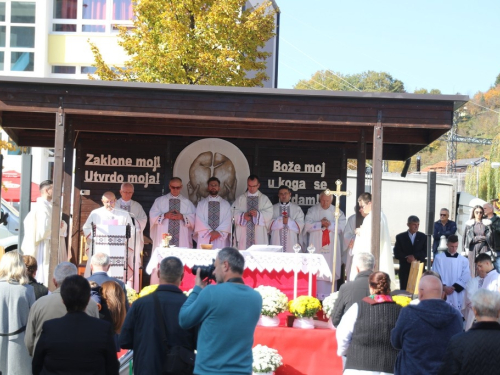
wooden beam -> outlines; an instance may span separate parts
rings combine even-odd
[[[64,145],[64,163],[63,186],[62,220],[68,224],[68,233],[73,232],[70,226],[71,194],[73,182],[72,180],[73,176],[73,158],[74,150],[73,146],[74,142],[74,134],[71,120],[66,119],[68,124],[66,130]],[[65,239],[65,244],[66,254],[69,254],[68,248],[71,251],[72,259],[77,259],[78,254],[76,250],[72,248],[69,233]],[[59,260],[61,261],[69,259],[64,254],[60,254],[61,258]]]
[[[375,271],[378,271],[380,264],[380,233],[381,211],[381,196],[383,153],[383,139],[382,110],[378,110],[378,120],[374,130],[373,145],[373,157],[372,161],[373,167],[372,192],[372,208],[371,212],[372,226],[371,251],[375,258]]]
[[[365,183],[366,159],[366,147],[365,130],[361,130],[359,138],[357,158],[357,169],[356,192],[356,207],[358,207],[357,200],[360,195],[365,192],[365,188],[366,182]],[[359,211],[360,210],[356,210],[356,228],[360,227],[363,221],[363,217]]]
[[[48,277],[49,281],[49,289],[54,291],[53,276],[54,270],[60,259],[59,248],[59,236],[61,220],[61,202],[62,192],[63,170],[63,157],[65,129],[65,114],[64,112],[62,98],[60,98],[60,105],[57,115],[56,113],[55,134],[54,157],[53,197],[52,202],[51,238],[51,243],[49,267],[49,273]]]

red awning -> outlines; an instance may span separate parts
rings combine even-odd
[[[19,202],[20,198],[21,177],[20,173],[16,171],[10,170],[2,173],[2,182],[7,190],[2,188],[1,193],[1,197],[8,202]],[[31,183],[31,202],[36,202],[36,198],[40,196],[39,189],[39,185],[35,183]]]

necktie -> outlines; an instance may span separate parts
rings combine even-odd
[[[247,231],[246,229],[247,234],[246,239],[246,248],[248,248],[254,244],[255,242],[255,225],[253,221],[253,217],[251,217],[251,219],[246,223]],[[247,196],[247,212],[253,209],[258,210],[258,196]]]
[[[172,238],[170,242],[171,243],[176,246],[179,246],[179,242],[180,224],[179,220],[169,220],[168,225],[168,231]],[[180,199],[175,198],[171,198],[169,201],[169,211],[176,209],[179,213],[180,211]]]
[[[216,201],[209,201],[208,204],[208,224],[210,228],[214,231],[218,228],[219,224],[220,216],[220,202]]]
[[[283,228],[281,231],[281,244],[283,247],[283,251],[287,251],[288,232],[289,230],[288,224],[284,224]],[[289,204],[285,204],[287,205],[281,205],[281,212],[283,217],[285,216],[284,214],[285,212],[287,217],[291,216],[290,215],[290,209]]]

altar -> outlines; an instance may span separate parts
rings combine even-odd
[[[245,259],[245,268],[243,276],[246,285],[254,288],[260,285],[274,286],[282,291],[290,299],[294,299],[294,273],[297,272],[297,295],[316,295],[316,278],[319,277],[331,279],[332,275],[323,255],[319,254],[270,252],[262,251],[240,251]],[[158,247],[154,251],[145,271],[150,275],[154,271],[163,258],[170,256],[176,256],[184,263],[185,273],[180,288],[185,291],[194,287],[195,278],[190,269],[196,265],[210,265],[217,256],[218,250],[207,250],[180,248],[175,247],[171,248]]]

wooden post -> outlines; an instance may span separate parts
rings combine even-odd
[[[54,270],[59,261],[59,234],[61,219],[61,204],[62,190],[63,168],[64,135],[65,129],[65,116],[62,102],[62,98],[60,98],[60,106],[56,115],[55,133],[54,164],[53,190],[52,207],[51,234],[51,243],[49,267],[49,273],[48,277],[49,281],[49,288],[51,291],[55,289],[55,285],[53,283],[53,276]]]
[[[358,144],[357,165],[357,174],[356,197],[356,207],[357,205],[357,200],[360,195],[365,192],[365,188],[366,160],[366,149],[365,130],[362,129],[360,133],[360,139]],[[356,214],[356,228],[360,227],[364,219],[358,209],[355,214]]]
[[[71,252],[72,245],[71,237],[72,229],[70,226],[71,194],[72,188],[73,162],[74,140],[74,134],[72,125],[72,121],[68,121],[68,125],[66,129],[64,148],[64,164],[63,187],[62,218],[68,225],[68,231],[67,236],[65,239],[65,247],[66,251],[65,254],[59,254],[59,260],[67,260],[68,248],[69,248]],[[72,257],[76,260],[75,263],[78,263],[78,252],[72,252]]]
[[[20,215],[19,220],[19,224],[18,249],[21,249],[21,247],[24,237],[25,230],[24,225],[20,224],[25,222],[24,221],[26,217],[30,210],[31,204],[31,192],[32,170],[32,159],[31,150],[29,147],[27,151],[22,153],[21,160],[21,180],[20,203],[19,211]]]
[[[382,112],[380,109],[378,113],[377,123],[374,129],[373,148],[373,155],[372,159],[373,167],[372,194],[372,208],[371,212],[372,220],[372,228],[371,251],[375,258],[375,271],[378,271],[380,262],[380,232],[381,210],[381,190],[382,178],[383,156],[383,137]]]

